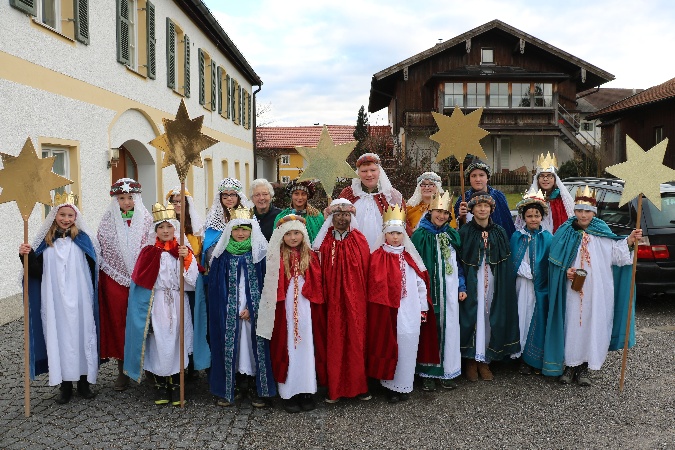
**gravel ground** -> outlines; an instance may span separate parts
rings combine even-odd
[[[32,417],[24,418],[23,411],[22,358],[22,321],[14,321],[0,328],[0,448],[280,448],[628,448],[675,448],[675,298],[638,302],[638,344],[629,354],[627,378],[623,395],[618,392],[621,352],[610,353],[602,371],[593,373],[593,387],[564,386],[541,376],[521,376],[513,364],[493,364],[495,381],[470,383],[462,379],[458,390],[428,393],[416,389],[409,401],[393,405],[387,404],[377,384],[373,385],[374,399],[368,402],[345,400],[333,405],[321,403],[314,412],[291,415],[284,412],[277,400],[274,410],[253,409],[248,402],[229,408],[215,407],[204,377],[186,386],[187,408],[157,407],[152,403],[153,390],[148,384],[136,385],[121,394],[112,390],[116,367],[111,363],[103,365],[99,374],[98,395],[94,400],[84,400],[75,395],[68,405],[55,404],[56,388],[47,386],[46,375],[32,383]]]

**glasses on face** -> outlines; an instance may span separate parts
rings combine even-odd
[[[234,193],[221,193],[221,198],[234,198],[238,197],[238,194]]]
[[[539,179],[549,180],[553,180],[554,179],[554,175],[550,174],[541,174],[540,176],[539,174]]]
[[[171,200],[170,203],[174,205],[180,205],[182,203],[181,200]]]
[[[435,184],[431,184],[424,183],[420,184],[420,187],[423,188],[432,188],[436,186]]]

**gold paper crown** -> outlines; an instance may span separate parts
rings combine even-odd
[[[78,200],[77,196],[70,193],[65,192],[63,193],[55,193],[53,202],[51,206],[56,206],[64,204],[71,204],[77,206]]]
[[[395,206],[390,206],[385,209],[383,215],[383,224],[394,221],[399,221],[405,223],[406,218],[406,214],[405,210],[398,205],[393,205]]]
[[[452,197],[451,192],[447,191],[442,194],[434,194],[434,195],[430,204],[429,210],[439,209],[438,210],[450,211],[452,206]]]
[[[537,166],[541,172],[550,172],[552,168],[554,172],[558,168],[557,158],[554,153],[553,157],[548,151],[545,157],[542,152],[537,162]]]
[[[587,185],[582,189],[578,189],[575,198],[575,204],[583,204],[593,206],[597,206],[596,191],[597,190],[589,188]]]
[[[176,216],[174,208],[172,204],[167,205],[166,207],[160,203],[153,204],[152,210],[153,222],[160,222],[168,220],[172,220],[176,219]]]
[[[230,220],[239,219],[244,219],[248,220],[253,218],[253,209],[246,208],[240,205],[237,209],[229,209],[230,215]]]
[[[526,192],[523,197],[523,200],[527,200],[529,199],[536,200],[545,201],[545,197],[541,189],[532,188]]]

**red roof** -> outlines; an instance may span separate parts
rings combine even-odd
[[[256,144],[257,148],[283,149],[295,149],[296,146],[313,147],[317,147],[323,126],[315,126],[277,127],[258,127],[256,130]],[[356,140],[353,135],[356,126],[345,125],[326,125],[329,134],[336,146]],[[383,136],[390,135],[391,131],[390,126],[369,126],[371,135]]]
[[[669,99],[675,98],[675,77],[659,85],[647,89],[634,95],[610,105],[588,116],[588,118],[597,118],[626,110]]]

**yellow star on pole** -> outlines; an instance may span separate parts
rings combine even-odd
[[[607,172],[621,179],[625,182],[619,205],[621,207],[636,197],[641,193],[651,201],[654,206],[661,210],[660,184],[675,180],[675,170],[665,166],[663,162],[668,142],[667,138],[656,145],[646,152],[631,138],[626,134],[626,149],[627,161],[605,168]]]
[[[181,100],[175,120],[163,119],[165,132],[148,143],[164,152],[163,168],[175,165],[180,181],[184,183],[191,165],[203,167],[200,152],[219,142],[215,139],[201,132],[204,116],[200,116],[190,120],[184,101]]]
[[[486,158],[486,155],[479,141],[490,133],[478,126],[483,112],[483,108],[479,108],[465,116],[457,105],[450,117],[436,112],[431,112],[440,130],[429,137],[439,143],[439,148],[435,162],[437,163],[453,155],[459,162],[463,162],[467,154],[470,154]]]
[[[36,203],[51,204],[52,200],[50,191],[73,183],[74,182],[53,172],[52,169],[55,157],[38,158],[36,151],[30,138],[28,138],[18,156],[9,155],[4,153],[0,153],[2,160],[3,168],[0,172],[0,186],[2,190],[0,197],[0,203],[15,201],[24,220],[28,220]]]
[[[304,147],[299,146],[295,149],[309,164],[298,180],[298,181],[319,179],[327,195],[331,196],[338,177],[345,178],[354,178],[355,174],[354,170],[350,167],[346,160],[357,144],[357,140],[345,144],[335,145],[329,134],[326,126],[324,126],[318,143],[316,148]]]

